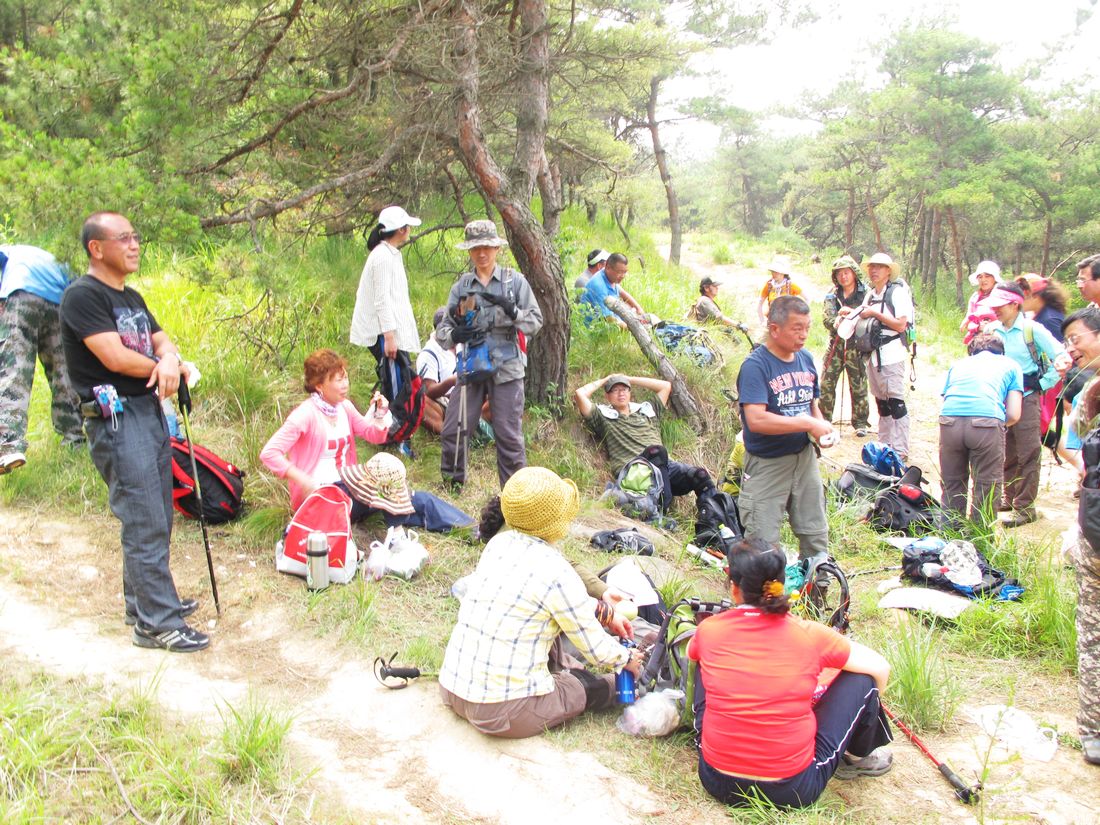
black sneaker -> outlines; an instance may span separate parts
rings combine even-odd
[[[180,618],[186,618],[195,613],[199,605],[198,601],[194,599],[183,599],[181,603]],[[137,617],[133,614],[127,612],[124,617],[124,623],[128,626],[135,626],[137,623]]]
[[[144,629],[139,625],[135,625],[133,631],[133,644],[139,647],[154,649],[158,648],[174,652],[187,653],[202,650],[209,646],[210,641],[208,636],[186,625],[180,628],[157,633]]]

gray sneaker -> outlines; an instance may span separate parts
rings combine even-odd
[[[26,458],[24,454],[19,451],[0,456],[0,475],[6,474],[26,464]]]
[[[139,625],[135,625],[133,629],[133,645],[145,648],[159,648],[173,652],[188,653],[205,649],[209,644],[209,636],[186,625],[180,628],[157,633],[143,628]]]
[[[883,746],[874,750],[871,754],[861,758],[853,759],[846,754],[842,756],[841,762],[834,775],[837,779],[850,780],[865,776],[875,777],[883,775],[891,769],[893,760],[892,753],[888,747]]]

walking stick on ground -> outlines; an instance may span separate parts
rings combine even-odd
[[[957,798],[967,804],[974,804],[979,801],[982,784],[980,780],[970,787],[946,763],[938,760],[922,741],[905,725],[901,722],[893,712],[883,704],[882,709],[889,718],[910,740],[919,750],[933,762],[941,773],[953,787]]]
[[[184,431],[188,447],[192,478],[194,482],[194,491],[205,550],[209,576],[217,615],[221,615],[220,603],[209,540],[206,520],[203,508],[200,482],[195,455],[189,419],[192,406],[189,390],[186,384],[186,380],[181,378],[178,393],[178,404],[182,419]]]

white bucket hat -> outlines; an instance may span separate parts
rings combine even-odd
[[[969,276],[970,285],[977,286],[979,282],[979,276],[982,274],[988,274],[993,276],[997,284],[1002,283],[1001,270],[997,262],[986,260],[979,263],[976,269]]]
[[[897,278],[900,274],[900,265],[893,260],[891,256],[883,252],[877,252],[869,258],[863,261],[861,266],[865,274],[869,275],[869,269],[871,265],[876,264],[885,265],[890,268],[891,275],[891,279]]]
[[[388,232],[400,229],[406,226],[419,226],[422,222],[420,218],[409,215],[402,207],[395,205],[391,205],[381,210],[378,220],[383,231]]]
[[[769,272],[776,272],[780,274],[789,276],[793,274],[793,268],[789,257],[782,255],[775,255],[767,268]]]

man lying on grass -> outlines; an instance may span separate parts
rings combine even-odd
[[[578,388],[574,395],[575,404],[586,425],[606,449],[612,474],[616,476],[626,463],[640,455],[657,464],[668,454],[663,448],[659,423],[673,389],[668,380],[612,374]],[[714,482],[705,468],[669,460],[665,468],[666,498],[695,493],[698,500],[713,494],[716,490]],[[631,396],[634,385],[654,393],[653,401],[635,402]],[[602,386],[605,396],[606,404],[593,404],[592,395]]]

